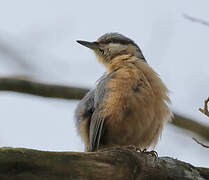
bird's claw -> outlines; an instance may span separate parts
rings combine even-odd
[[[156,159],[158,158],[158,153],[157,152],[153,150],[151,151],[147,151],[147,149],[145,149],[140,152],[147,154],[145,155],[150,155]]]

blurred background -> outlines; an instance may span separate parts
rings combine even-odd
[[[20,77],[44,83],[90,88],[94,87],[96,81],[105,71],[104,67],[96,61],[93,53],[88,49],[76,43],[76,39],[93,41],[106,32],[119,32],[133,39],[141,48],[148,62],[159,74],[171,92],[172,110],[176,113],[209,127],[209,118],[198,111],[198,107],[203,107],[204,100],[209,96],[209,26],[205,23],[197,22],[185,17],[186,15],[209,22],[209,1],[185,0],[178,0],[174,1],[162,0],[155,1],[147,0],[123,1],[98,1],[94,0],[90,1],[48,0],[38,0],[34,1],[22,0],[15,1],[9,0],[0,0],[0,77]],[[5,91],[0,91],[0,146],[21,147],[55,151],[84,151],[84,146],[75,129],[74,111],[79,100],[67,100],[52,98],[47,98]],[[168,124],[165,128],[156,149],[160,156],[170,156],[191,163],[196,166],[202,166],[209,167],[209,149],[203,148],[191,139],[195,137],[204,143],[209,144],[204,139],[193,133]]]

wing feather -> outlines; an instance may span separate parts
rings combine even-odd
[[[105,75],[101,78],[95,90],[94,102],[94,106],[95,110],[92,116],[90,126],[90,151],[97,151],[101,143],[101,140],[104,134],[105,126],[105,120],[107,117],[105,116],[104,109],[104,101],[108,94],[108,89],[107,85],[108,81],[114,77],[114,73],[116,72],[112,72],[111,74]]]

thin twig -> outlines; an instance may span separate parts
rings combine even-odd
[[[199,111],[203,113],[204,114],[209,117],[209,113],[208,108],[209,97],[205,100],[204,105],[204,109],[200,108],[199,107]]]
[[[0,53],[7,56],[8,57],[10,58],[7,58],[7,61],[11,61],[11,66],[18,65],[18,67],[27,72],[31,72],[30,73],[35,70],[35,66],[34,68],[29,62],[28,60],[24,55],[23,57],[23,53],[19,52],[19,51],[15,46],[9,45],[11,44],[5,41],[0,37]],[[0,60],[4,60],[5,59],[0,59]]]
[[[183,17],[186,18],[186,19],[196,23],[198,23],[209,27],[209,22],[208,21],[193,17],[189,15],[185,14],[183,14]]]
[[[197,140],[197,139],[193,137],[192,139],[198,144],[199,144],[204,147],[207,148],[209,148],[209,146],[202,143]]]

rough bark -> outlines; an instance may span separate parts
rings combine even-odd
[[[42,83],[28,80],[9,77],[1,77],[0,80],[0,91],[10,91],[29,94],[34,95],[45,97],[55,98],[70,99],[80,99],[90,90],[86,88],[81,88],[69,86],[65,86],[49,84]],[[207,141],[209,141],[209,126],[204,125],[190,118],[187,118],[182,116],[178,114],[173,114],[175,115],[173,120],[171,123],[176,126],[190,131],[197,134],[199,136]]]
[[[112,180],[184,180],[195,180],[193,179],[204,180],[209,179],[209,169],[205,168],[194,167],[190,164],[168,157],[155,158],[155,157],[133,150],[116,148],[112,149],[107,149],[103,151],[91,153],[73,152],[50,152],[19,148],[0,148],[0,179],[3,180],[66,180],[105,180],[111,179]]]

